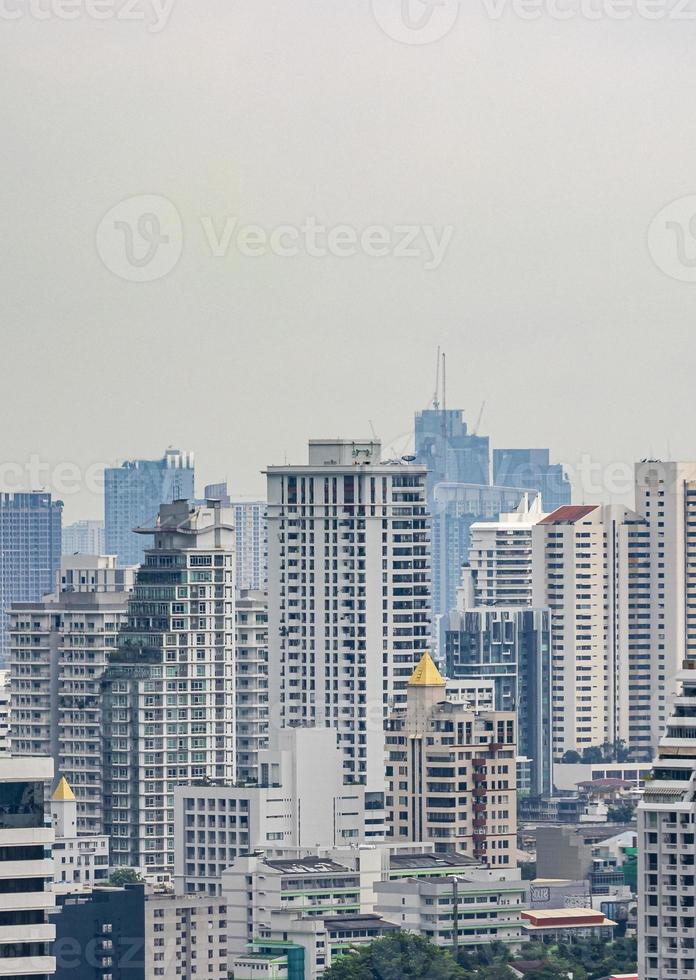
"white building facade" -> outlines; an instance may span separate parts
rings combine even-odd
[[[694,980],[696,974],[696,659],[688,659],[677,676],[677,694],[653,766],[652,778],[647,783],[638,810],[638,962],[640,980]]]
[[[621,506],[567,506],[544,518],[533,526],[533,605],[551,609],[552,649],[552,727],[554,760],[560,760],[567,750],[578,751],[623,739],[637,753],[649,753],[651,739],[644,729],[649,693],[646,688],[651,646],[649,529],[640,514]]]
[[[278,714],[278,726],[309,725],[336,727],[344,756],[343,777],[366,784],[369,792],[384,793],[384,723],[391,708],[405,701],[406,684],[429,636],[429,520],[426,511],[426,468],[401,461],[382,461],[379,441],[314,440],[309,443],[309,460],[306,466],[273,466],[268,468],[269,586],[269,688],[271,709]]]
[[[118,646],[102,679],[104,720],[104,824],[112,845],[112,862],[116,865],[137,867],[149,874],[171,871],[174,865],[174,786],[199,780],[233,781],[235,774],[235,579],[234,532],[228,512],[218,502],[194,507],[184,500],[162,505],[156,526],[143,532],[154,536],[154,547],[145,552],[145,562],[138,570],[128,609],[128,622],[119,632]]]
[[[346,845],[358,842],[364,834],[365,817],[364,788],[358,785],[342,785],[341,753],[337,746],[335,731],[323,728],[299,729],[280,731],[277,750],[262,750],[259,755],[260,784],[256,786],[228,785],[191,785],[175,787],[174,794],[175,857],[175,885],[180,893],[220,894],[222,872],[241,855],[257,850]]]
[[[54,593],[35,603],[17,603],[10,609],[10,682],[12,711],[16,720],[10,741],[14,754],[51,755],[57,771],[66,775],[78,800],[78,828],[85,833],[101,833],[103,828],[102,737],[102,705],[100,683],[111,655],[115,652],[118,630],[125,623],[128,597],[133,586],[134,572],[132,568],[117,568],[115,556],[77,556],[63,558]]]
[[[268,684],[268,597],[266,592],[237,589],[235,619],[236,625],[236,747],[237,783],[256,783],[259,778],[259,752],[268,747],[269,703]]]

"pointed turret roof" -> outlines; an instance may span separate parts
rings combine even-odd
[[[445,687],[445,682],[427,650],[414,671],[408,683],[408,686],[432,686]]]
[[[62,776],[54,791],[51,800],[57,802],[72,802],[76,799],[65,777]]]

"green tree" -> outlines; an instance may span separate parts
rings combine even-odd
[[[420,936],[404,932],[397,932],[382,939],[361,947],[354,952],[338,957],[324,975],[325,980],[467,980],[467,976],[448,952]]]
[[[109,883],[116,886],[122,886],[128,884],[141,882],[145,879],[134,868],[125,867],[119,868],[112,872],[109,878]]]
[[[561,760],[562,763],[569,764],[578,764],[582,762],[582,757],[577,751],[573,750],[566,751]]]

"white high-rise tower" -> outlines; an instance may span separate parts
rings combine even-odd
[[[379,441],[311,440],[308,465],[268,467],[269,587],[269,680],[271,729],[289,726],[330,726],[338,729],[345,779],[360,782],[379,794],[384,792],[384,722],[392,708],[405,702],[408,681],[423,652],[429,630],[429,524],[426,509],[426,468],[406,460],[382,461]]]
[[[202,780],[235,780],[235,572],[234,531],[229,512],[217,501],[198,506],[178,501],[162,506],[155,526],[142,532],[154,535],[154,547],[146,551],[144,564],[139,568],[128,610],[128,624],[120,631],[118,647],[102,680],[104,695],[104,743],[105,829],[112,839],[112,864],[139,867],[149,872],[168,871],[174,866],[174,785]]]

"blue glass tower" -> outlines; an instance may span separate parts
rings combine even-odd
[[[493,451],[493,483],[510,487],[529,488],[540,492],[542,496],[542,506],[545,512],[550,513],[559,507],[571,503],[571,485],[562,465],[549,463],[549,449],[498,449]]]
[[[107,553],[117,555],[120,566],[142,563],[145,549],[153,547],[151,536],[133,533],[134,527],[153,526],[162,503],[171,503],[179,499],[194,499],[194,459],[193,454],[169,448],[160,460],[138,460],[125,462],[121,467],[105,469],[105,544]]]
[[[9,618],[7,611],[12,603],[36,601],[53,590],[61,559],[62,501],[53,501],[50,493],[42,492],[24,493],[0,493],[0,661],[4,663],[9,652],[9,637],[7,633]]]

